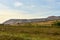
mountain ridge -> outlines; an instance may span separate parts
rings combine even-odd
[[[18,24],[25,23],[36,22],[40,22],[52,20],[60,20],[60,16],[50,16],[46,18],[40,18],[36,19],[38,18],[34,19],[11,19],[4,22],[3,24],[11,24],[9,25]]]

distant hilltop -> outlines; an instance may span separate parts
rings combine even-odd
[[[9,24],[11,25],[16,24],[26,23],[33,22],[40,22],[52,20],[60,20],[60,16],[50,16],[46,18],[42,18],[34,19],[11,19],[4,22],[3,24]]]

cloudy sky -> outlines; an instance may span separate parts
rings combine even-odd
[[[19,18],[23,19],[27,18],[25,19],[34,18],[38,18],[50,16],[56,15],[60,16],[60,0],[0,0],[0,23],[5,21],[6,20],[11,19],[15,19],[15,18],[19,19]]]

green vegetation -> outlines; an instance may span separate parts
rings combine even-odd
[[[56,21],[56,23],[55,21],[53,25],[55,26],[59,26],[60,28],[60,21]]]
[[[60,22],[59,21],[58,22],[56,21],[53,23],[53,25],[51,24],[49,25],[47,24],[47,25],[36,24],[36,23],[26,23],[21,25],[23,25],[15,26],[13,25],[12,27],[11,25],[4,25],[4,24],[0,24],[0,40],[60,40],[60,28],[57,28],[60,27]],[[48,25],[48,26],[47,25]]]

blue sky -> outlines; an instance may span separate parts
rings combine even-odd
[[[60,16],[60,0],[0,0],[0,22],[2,22],[9,19],[13,19],[17,18],[18,19],[19,18],[24,19],[27,18],[25,19],[34,18],[39,18],[43,17],[52,16],[57,15],[55,16]]]

